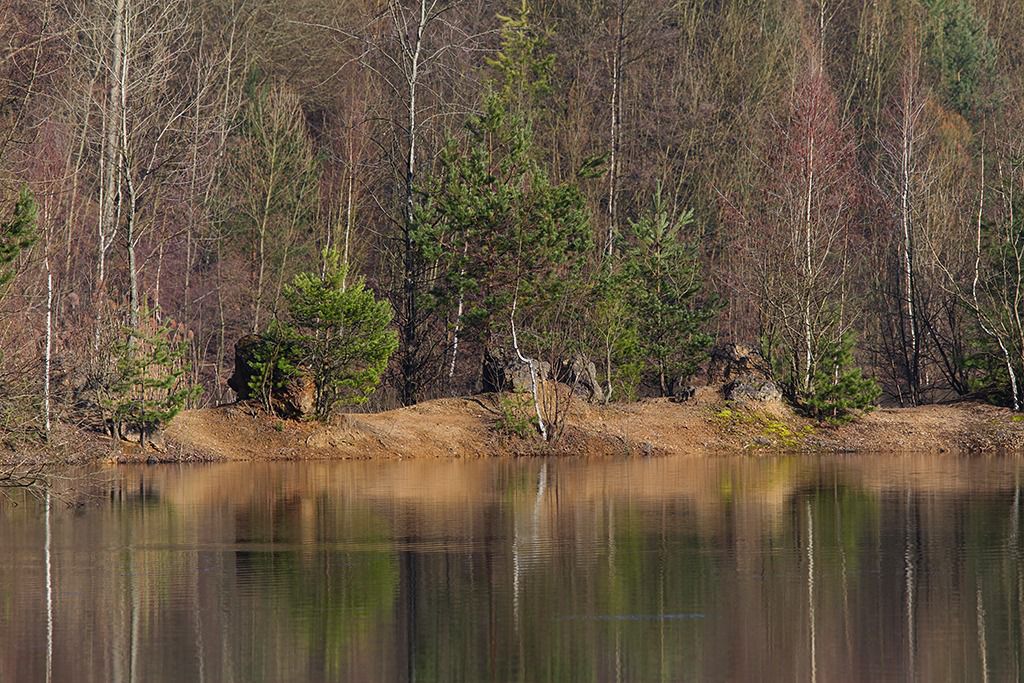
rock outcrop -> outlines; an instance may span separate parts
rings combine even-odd
[[[728,400],[751,402],[765,402],[778,401],[782,399],[781,391],[772,379],[768,365],[760,353],[743,344],[728,343],[717,346],[712,350],[705,372],[707,385],[720,387],[723,397]]]
[[[571,387],[580,396],[593,403],[603,403],[605,398],[603,389],[601,386],[595,364],[582,354],[578,353],[559,362],[557,377],[558,381]]]
[[[772,379],[748,377],[734,380],[724,385],[722,389],[723,396],[728,400],[734,401],[771,402],[782,400],[782,393]]]
[[[683,379],[677,379],[672,384],[669,400],[676,403],[684,403],[694,398],[696,394],[696,388],[692,385],[688,383]]]
[[[532,392],[532,383],[530,366],[519,359],[515,352],[502,349],[495,349],[485,351],[483,363],[482,392],[488,393],[505,391],[514,392]],[[542,381],[551,377],[551,367],[549,363],[542,361],[534,361],[538,381]]]

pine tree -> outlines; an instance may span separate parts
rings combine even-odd
[[[137,328],[126,328],[121,341],[115,347],[116,371],[101,400],[103,407],[109,411],[114,435],[120,439],[130,432],[138,433],[141,445],[145,445],[146,439],[176,416],[189,402],[197,397],[201,390],[188,382],[189,363],[186,356],[187,346],[179,328],[173,321],[161,320],[159,313],[144,307],[140,312],[141,325]]]
[[[630,318],[636,327],[637,352],[646,366],[646,374],[656,381],[662,395],[668,395],[675,381],[689,379],[703,360],[713,340],[706,327],[720,307],[716,300],[703,296],[704,284],[696,239],[687,233],[693,223],[693,211],[674,212],[666,205],[660,184],[655,191],[651,206],[638,220],[629,222],[630,244],[623,259],[621,275]]]
[[[858,411],[870,411],[875,405],[881,393],[880,387],[874,379],[863,376],[862,371],[855,364],[853,356],[854,340],[853,335],[845,335],[839,343],[827,345],[823,351],[813,379],[811,390],[803,400],[803,407],[813,416],[819,419],[840,422],[848,420]]]
[[[397,333],[390,327],[394,314],[389,303],[377,300],[361,278],[347,281],[347,268],[336,251],[328,249],[323,256],[326,266],[322,274],[304,272],[296,276],[285,291],[287,317],[271,329],[271,336],[282,341],[278,348],[284,351],[278,363],[287,363],[284,374],[291,374],[288,368],[303,368],[311,373],[316,389],[316,412],[323,419],[337,406],[362,404],[376,388],[398,344]]]
[[[995,62],[996,52],[995,43],[988,35],[984,19],[978,16],[977,10],[964,0],[925,0],[929,15],[929,24],[925,44],[928,61],[936,73],[938,81],[950,105],[963,115],[967,115],[982,102],[981,90]]]
[[[523,2],[516,17],[501,17],[501,49],[488,63],[492,74],[479,112],[466,120],[464,140],[450,140],[441,157],[438,171],[420,187],[421,203],[417,215],[416,239],[426,261],[444,264],[433,293],[436,306],[444,307],[461,298],[465,311],[456,324],[477,334],[485,344],[495,344],[497,336],[508,333],[510,311],[514,304],[522,317],[525,338],[535,338],[543,332],[546,305],[566,299],[592,240],[585,200],[575,179],[562,183],[552,180],[541,162],[542,154],[534,144],[534,121],[543,101],[550,92],[550,79],[554,64],[552,56],[544,54],[545,38],[529,23],[529,5]]]
[[[4,347],[0,352],[0,440],[9,447],[17,449],[20,442],[35,441],[37,436],[33,418],[38,412],[38,399],[32,382],[4,351],[8,350]],[[0,301],[19,272],[19,260],[34,245],[38,238],[36,205],[32,193],[26,188],[22,188],[8,221],[0,223]]]
[[[21,191],[15,204],[11,218],[0,226],[0,287],[9,284],[16,274],[16,261],[21,254],[32,247],[38,239],[37,220],[37,210],[34,198],[26,186]]]

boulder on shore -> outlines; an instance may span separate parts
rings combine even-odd
[[[782,400],[782,393],[772,380],[761,378],[747,377],[734,380],[723,386],[722,391],[724,397],[728,400],[754,402],[773,402]]]
[[[519,393],[532,391],[533,384],[530,368],[528,364],[519,359],[515,352],[502,349],[487,349],[484,355],[483,366],[482,389],[484,393],[496,393],[505,391]],[[538,382],[548,379],[551,374],[551,367],[549,363],[535,360],[533,364],[536,372]]]
[[[782,392],[772,379],[768,364],[761,354],[750,347],[742,344],[727,343],[719,345],[712,349],[705,373],[707,385],[720,387],[722,395],[726,400],[754,402],[770,402],[782,400]]]
[[[274,381],[275,387],[271,393],[271,406],[275,414],[289,419],[301,419],[311,416],[315,411],[316,390],[312,376],[307,372],[300,372],[298,376],[286,379],[277,376]],[[251,383],[256,374],[255,365],[260,349],[267,340],[260,335],[247,335],[236,341],[234,371],[227,384],[237,395],[239,401],[261,399],[251,390]]]
[[[605,399],[604,392],[599,380],[595,364],[582,353],[576,353],[567,358],[560,361],[557,375],[557,379],[564,384],[571,386],[575,392],[586,400],[593,403],[603,403]]]

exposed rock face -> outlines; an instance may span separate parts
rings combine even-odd
[[[482,390],[486,393],[507,391],[514,392],[532,392],[531,372],[529,366],[518,358],[514,351],[509,351],[502,349],[486,350],[484,357]],[[549,363],[535,360],[534,364],[538,382],[551,377],[551,367]]]
[[[282,386],[273,390],[271,396],[271,406],[276,414],[287,418],[300,419],[312,415],[315,411],[315,384],[310,374],[302,372],[296,377],[290,379]],[[237,394],[240,401],[261,398],[254,395],[250,387],[250,382],[256,374],[254,364],[260,347],[264,340],[260,335],[248,335],[236,341],[234,371],[227,384]],[[282,378],[275,378],[275,384],[279,384]]]
[[[247,400],[251,398],[250,381],[254,374],[251,363],[261,342],[261,337],[257,335],[246,335],[238,340],[235,345],[234,372],[227,382],[228,386],[237,394],[239,400]]]
[[[735,378],[752,375],[757,375],[765,378],[769,377],[767,364],[758,352],[743,344],[727,343],[715,346],[710,353],[710,359],[706,368],[707,384],[711,386],[727,383]]]
[[[296,419],[302,419],[313,415],[316,409],[316,390],[314,380],[306,373],[292,379],[283,387],[273,392],[271,402],[275,413],[281,416]]]
[[[708,386],[720,386],[724,398],[728,400],[762,402],[778,401],[782,399],[782,393],[771,377],[767,363],[758,352],[745,345],[730,343],[717,346],[712,350],[706,372],[706,378]]]
[[[595,364],[584,355],[577,353],[567,359],[560,361],[557,377],[558,381],[573,387],[574,391],[588,401],[595,403],[604,403],[604,393],[599,381]]]
[[[725,384],[722,389],[723,396],[728,400],[739,401],[769,402],[782,400],[782,393],[771,379],[750,377],[737,379]]]

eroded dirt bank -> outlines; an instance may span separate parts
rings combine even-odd
[[[782,451],[820,452],[967,452],[1024,451],[1024,420],[1010,411],[974,402],[906,409],[877,409],[857,422],[841,426],[820,425],[798,415],[781,403],[730,404],[717,399],[713,392],[699,392],[694,400],[680,404],[658,399],[623,405],[593,406],[577,401],[572,404],[561,439],[548,446],[528,430],[523,438],[507,428],[508,407],[495,396],[437,400],[385,413],[344,415],[327,424],[291,422],[261,415],[245,404],[184,412],[168,427],[161,452],[126,452],[125,459],[207,460],[470,458],[553,454],[591,456],[651,455],[712,455],[724,452],[772,453]]]

